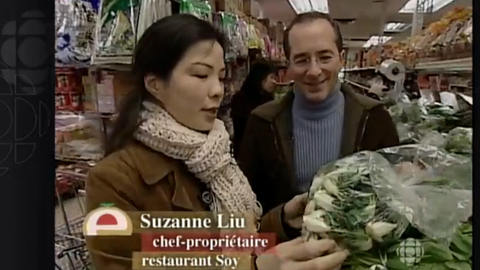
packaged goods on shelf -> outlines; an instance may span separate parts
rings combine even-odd
[[[57,174],[67,176],[71,178],[80,179],[84,179],[86,176],[91,166],[87,165],[83,163],[72,163],[74,164],[63,165],[59,165],[56,170]]]
[[[407,66],[414,66],[420,63],[445,60],[467,58],[472,56],[472,40],[473,30],[472,8],[457,7],[448,13],[438,21],[431,24],[420,34],[399,42],[388,42],[382,46],[382,51],[380,52],[377,47],[368,48],[359,56],[362,60],[360,62],[360,67],[374,66],[386,59],[394,59],[402,62]]]
[[[89,64],[94,50],[94,43],[96,22],[98,17],[99,7],[99,0],[57,0],[55,5],[56,11],[56,61],[57,65],[78,66],[84,66]]]
[[[84,188],[84,182],[86,178],[88,171],[90,169],[89,165],[88,167],[79,163],[75,163],[67,165],[59,165],[56,170],[56,187],[60,196],[67,194],[71,192],[75,189]]]
[[[117,58],[125,57],[129,59],[133,53],[133,50],[136,43],[137,22],[138,22],[140,10],[140,0],[101,0],[100,17],[97,21],[96,44],[95,49],[94,60],[99,62],[103,59],[113,59],[113,61]]]
[[[81,79],[81,74],[78,70],[71,68],[56,68],[56,81],[55,102],[57,110],[78,111],[82,111],[83,107],[83,85]]]
[[[82,76],[82,81],[84,92],[83,104],[83,108],[85,112],[98,112],[97,94],[96,86],[95,73],[89,70],[86,74]]]
[[[89,119],[87,116],[75,114],[57,114],[55,118],[55,148],[56,155],[60,158],[84,160],[97,160],[101,158],[103,154],[102,143],[102,138],[103,136],[97,118]]]
[[[235,15],[229,13],[221,12],[215,18],[216,23],[223,31],[226,35],[229,41],[226,48],[225,57],[225,61],[231,61],[235,59],[239,55],[245,52],[243,44],[245,43],[237,33],[238,26],[237,23],[237,19]]]
[[[171,15],[172,10],[171,1],[169,0],[142,0],[141,4],[140,11],[139,19],[137,29],[137,41],[141,37],[146,29],[155,22],[159,20],[164,17]]]
[[[201,19],[211,22],[213,21],[212,14],[212,8],[209,2],[205,1],[187,0],[180,0],[180,13],[182,13],[191,14],[196,16]]]
[[[84,83],[85,95],[85,101],[84,103],[85,111],[103,114],[115,114],[118,110],[125,96],[132,88],[130,73],[125,71],[119,71],[97,68],[91,68],[89,71],[89,75],[82,78]]]

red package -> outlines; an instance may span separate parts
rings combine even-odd
[[[82,98],[81,94],[74,93],[76,94],[70,94],[70,106],[72,110],[76,111],[80,111],[82,108]]]

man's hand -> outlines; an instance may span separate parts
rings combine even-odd
[[[303,242],[301,238],[299,238],[277,245],[271,250],[257,257],[256,263],[258,270],[333,270],[340,269],[341,265],[348,255],[348,251],[340,251],[334,240],[316,240],[305,242]]]
[[[308,193],[303,193],[305,194],[298,195],[285,204],[284,209],[283,207],[284,218],[283,222],[292,228],[300,229],[302,225],[304,212],[307,202],[308,198]]]

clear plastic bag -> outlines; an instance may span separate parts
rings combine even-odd
[[[436,131],[432,131],[428,133],[427,133],[421,141],[420,143],[423,145],[425,145],[437,147],[442,148],[445,146],[446,142],[446,135]]]
[[[213,21],[212,14],[212,8],[208,2],[207,1],[185,0],[181,0],[180,3],[180,13],[184,13],[193,15],[201,19],[211,22]]]
[[[56,28],[56,63],[60,65],[73,66],[84,66],[89,64],[93,53],[95,44],[94,40],[95,34],[96,22],[99,10],[99,0],[58,0],[55,5],[56,11],[56,20],[55,24]]]
[[[139,20],[137,28],[137,39],[138,41],[147,28],[160,19],[171,15],[171,2],[168,0],[142,0],[140,10]]]
[[[366,251],[375,246],[398,241],[409,228],[414,228],[427,238],[449,242],[462,221],[466,221],[472,215],[472,165],[470,159],[450,154],[438,148],[420,144],[418,145],[407,145],[383,149],[377,152],[361,152],[339,160],[321,168],[313,180],[304,217],[303,235],[306,240],[324,237],[332,238],[352,252]]]
[[[121,63],[125,61],[130,63],[137,37],[137,28],[140,12],[140,0],[102,0],[100,11],[101,17],[97,23],[96,43],[95,46],[94,63],[102,63],[104,60],[110,63],[115,62]]]
[[[103,149],[102,140],[103,135],[101,129],[101,119],[96,116],[69,114],[58,114],[55,118],[56,134],[55,138],[56,156],[62,159],[99,160],[103,155]]]
[[[418,134],[416,134],[413,130],[413,126],[412,124],[402,123],[397,123],[396,125],[396,129],[399,136],[399,141],[403,144],[409,144],[414,143],[418,141]]]
[[[428,145],[406,145],[397,147],[383,149],[377,153],[370,153],[370,178],[379,200],[385,202],[390,209],[407,218],[412,225],[429,238],[450,241],[460,222],[466,221],[472,214],[472,164],[471,159],[451,154],[439,148]]]
[[[472,155],[472,151],[473,129],[471,128],[457,127],[450,131],[446,136],[445,149],[450,152],[459,154],[464,155]]]
[[[236,20],[235,15],[230,14],[228,13],[222,12],[220,13],[221,19],[221,28],[227,37],[228,41],[229,39],[231,41],[227,43],[227,46],[225,50],[225,55],[226,61],[231,61],[231,60],[236,58],[238,49],[237,46],[238,45],[235,41],[236,24]]]

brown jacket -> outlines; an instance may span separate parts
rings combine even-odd
[[[295,178],[293,158],[294,159],[292,121],[292,106],[294,94],[291,89],[283,98],[263,105],[254,110],[251,115],[244,134],[238,162],[242,170],[250,181],[252,187],[266,212],[277,204],[286,202],[299,193],[296,189],[293,182]],[[375,150],[399,144],[399,140],[396,128],[389,114],[380,101],[375,100],[363,95],[355,93],[346,85],[342,85],[341,89],[345,97],[345,105],[343,134],[341,150],[341,158],[362,150]]]
[[[115,207],[119,208],[125,211],[209,211],[208,206],[202,199],[202,194],[206,189],[205,185],[188,172],[184,164],[152,150],[139,143],[131,143],[127,147],[108,156],[90,170],[87,180],[86,188],[87,200],[87,212],[100,207],[102,203],[113,203]],[[141,250],[141,243],[140,236],[135,234],[131,237],[87,237],[87,245],[91,255],[95,269],[104,270],[123,270],[132,269],[132,252]],[[282,206],[279,206],[262,217],[260,227],[261,232],[275,232],[278,236],[278,241],[284,241],[288,239],[283,229],[281,218]]]

